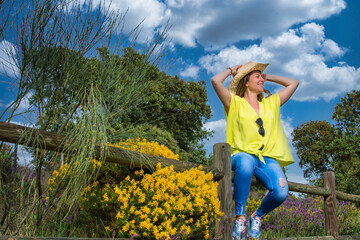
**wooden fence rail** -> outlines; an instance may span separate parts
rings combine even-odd
[[[216,181],[218,181],[218,193],[221,204],[220,209],[224,214],[216,224],[215,233],[215,239],[231,240],[232,224],[232,179],[233,173],[231,170],[231,155],[230,146],[225,143],[219,143],[214,145],[213,153],[214,157],[213,166],[203,166],[203,170],[207,172],[212,172]],[[288,181],[289,191],[324,196],[325,226],[327,235],[331,236],[337,240],[339,237],[338,226],[336,213],[337,199],[356,202],[360,202],[360,196],[336,191],[335,180],[335,175],[332,171],[324,174],[324,187],[309,186],[309,185],[292,182]],[[58,134],[44,131],[4,122],[0,122],[0,140],[6,142],[22,144],[35,143],[33,146],[52,151],[63,152],[65,148],[65,141],[71,141]],[[173,165],[175,171],[184,171],[194,167],[197,167],[201,164],[186,162],[143,154],[114,147],[109,147],[105,157],[105,161],[112,162],[134,167],[153,168],[160,162],[164,166],[168,166]],[[100,146],[96,146],[96,158],[100,158]],[[252,178],[252,184],[258,184],[256,178]]]
[[[68,139],[65,139],[63,135],[55,133],[39,130],[10,123],[0,122],[0,140],[11,143],[16,143],[25,145],[29,143],[33,143],[29,146],[36,146],[36,147],[52,151],[61,152],[65,151],[66,142],[72,142]],[[149,169],[154,169],[156,165],[160,162],[164,167],[173,165],[175,171],[184,171],[191,168],[198,167],[200,164],[175,160],[151,155],[144,154],[115,147],[108,147],[107,155],[105,157],[105,161],[116,163],[137,168],[143,167]],[[212,166],[203,166],[203,170],[206,172],[212,172],[215,180],[220,180],[224,176],[222,172]],[[95,148],[95,158],[99,159],[101,155],[100,147],[98,144]]]

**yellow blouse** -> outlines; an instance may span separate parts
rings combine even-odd
[[[225,112],[227,122],[226,133],[226,142],[230,144],[232,155],[239,152],[245,152],[256,155],[264,163],[263,155],[277,160],[282,167],[286,166],[294,162],[280,119],[280,98],[277,93],[266,98],[263,98],[261,102],[259,102],[259,114],[263,121],[263,126],[265,130],[265,136],[263,137],[258,133],[259,127],[255,120],[259,117],[253,107],[244,99],[231,93],[231,102],[228,112]]]

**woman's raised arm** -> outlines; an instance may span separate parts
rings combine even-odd
[[[269,81],[280,84],[281,85],[285,87],[278,92],[280,99],[280,106],[281,106],[288,101],[295,91],[299,83],[299,81],[298,80],[286,77],[279,76],[266,74],[262,74],[262,78],[263,77],[265,81]]]
[[[235,76],[238,68],[242,66],[243,65],[239,65],[232,67],[225,70],[219,73],[212,77],[211,82],[214,89],[221,102],[222,102],[226,111],[229,109],[231,100],[231,95],[229,91],[223,84],[224,80],[229,76],[232,74]]]

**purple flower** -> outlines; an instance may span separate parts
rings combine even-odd
[[[71,225],[72,223],[72,218],[70,217],[68,217],[68,224]]]
[[[131,234],[131,236],[130,240],[132,240],[136,237],[138,236],[136,232],[135,234]]]

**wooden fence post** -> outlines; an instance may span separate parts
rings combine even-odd
[[[219,239],[230,240],[232,236],[232,192],[231,169],[231,149],[229,144],[225,143],[218,143],[213,146],[213,151],[214,157],[213,166],[217,168],[224,173],[224,177],[218,182],[218,196],[220,200],[220,209],[224,214],[220,219],[220,221],[216,221],[215,226],[215,239]]]
[[[335,180],[335,176],[334,172],[325,172],[323,176],[324,184],[324,188],[328,188],[331,192],[332,193],[328,196],[324,198],[325,220],[325,224],[326,234],[332,236],[336,239],[338,239],[339,235],[338,227],[337,214],[337,208],[336,191]]]

